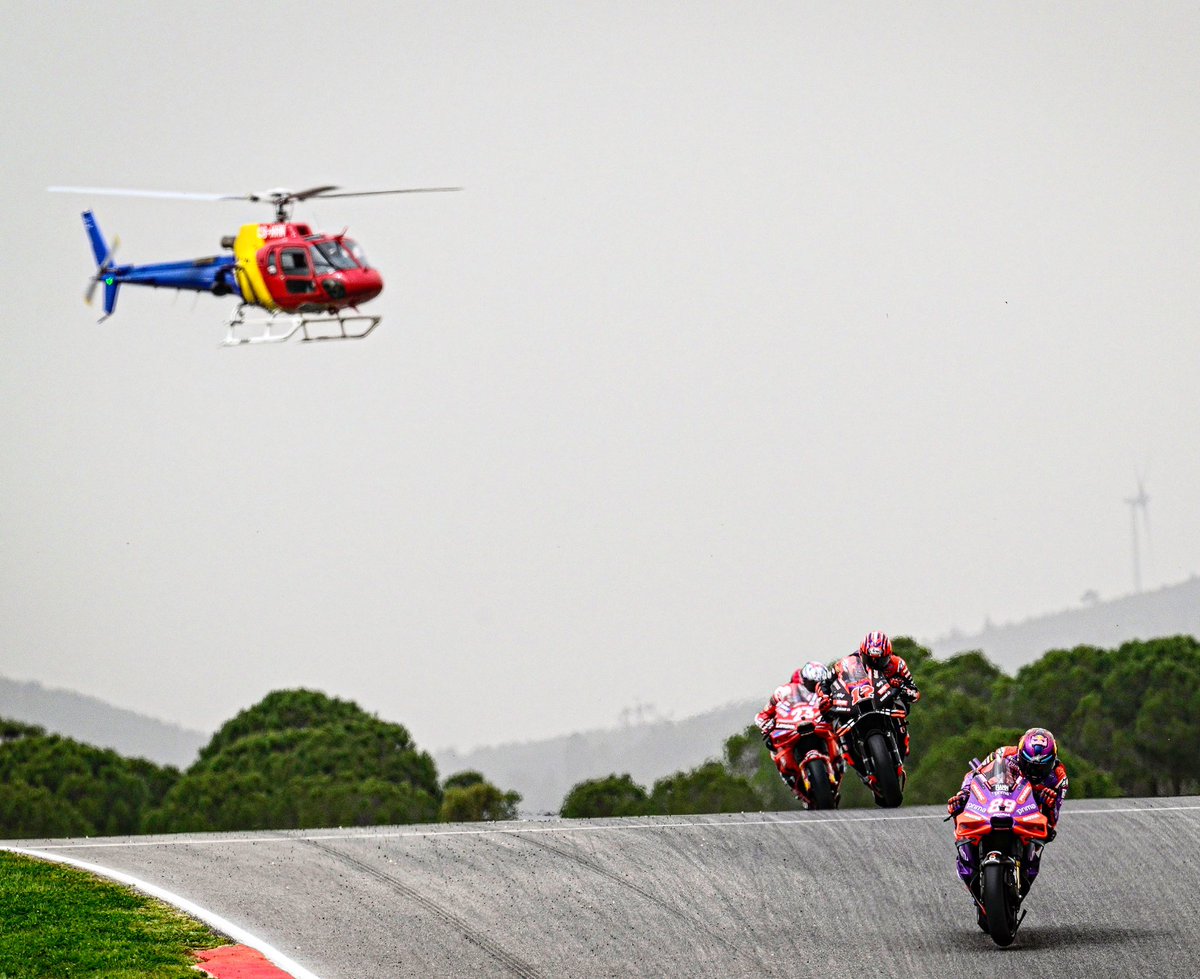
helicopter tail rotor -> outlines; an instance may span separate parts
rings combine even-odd
[[[106,242],[97,224],[91,211],[84,211],[83,220],[97,263],[97,271],[89,283],[84,298],[88,305],[92,304],[97,287],[103,282],[105,287],[104,305],[106,318],[114,312],[119,281],[112,274],[115,254],[120,242],[119,237],[114,239],[111,246]]]

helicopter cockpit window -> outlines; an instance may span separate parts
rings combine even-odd
[[[344,238],[341,243],[345,246],[361,268],[366,269],[372,268],[368,261],[362,248],[355,240]]]
[[[327,258],[324,253],[319,244],[313,247],[312,256],[315,272],[318,276],[335,271],[334,267]]]
[[[336,239],[314,242],[314,258],[319,265],[323,258],[335,269],[342,270],[352,270],[358,267],[348,251]]]

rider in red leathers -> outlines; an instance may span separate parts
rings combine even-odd
[[[765,708],[756,715],[756,724],[783,780],[794,790],[795,777],[784,769],[783,760],[776,754],[770,735],[774,725],[777,705],[782,701],[815,700],[823,715],[829,708],[830,702],[828,690],[832,675],[824,665],[815,661],[811,661],[793,672],[790,682],[776,688]],[[833,762],[840,764],[840,757],[834,752]]]
[[[840,676],[854,672],[855,666],[865,665],[884,677],[897,691],[898,698],[906,707],[920,699],[920,692],[916,685],[906,661],[894,653],[891,640],[885,633],[876,631],[870,633],[865,637],[858,650],[838,661],[833,668],[834,674]],[[908,754],[909,742],[906,724],[901,724],[904,735],[904,755]]]

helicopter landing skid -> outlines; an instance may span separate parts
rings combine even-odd
[[[225,346],[266,343],[283,343],[298,336],[301,342],[362,339],[369,335],[382,320],[382,315],[302,314],[274,313],[267,316],[252,318],[245,317],[245,306],[241,304],[226,323],[227,335],[220,345]],[[257,330],[261,328],[263,332],[250,336],[238,336],[239,329]],[[336,332],[322,332],[336,325]],[[365,328],[356,328],[354,324],[365,324]]]

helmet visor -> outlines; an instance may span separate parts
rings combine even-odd
[[[1033,755],[1023,751],[1020,753],[1019,768],[1026,777],[1037,780],[1041,780],[1048,776],[1055,767],[1056,759],[1055,755],[1051,753]]]

